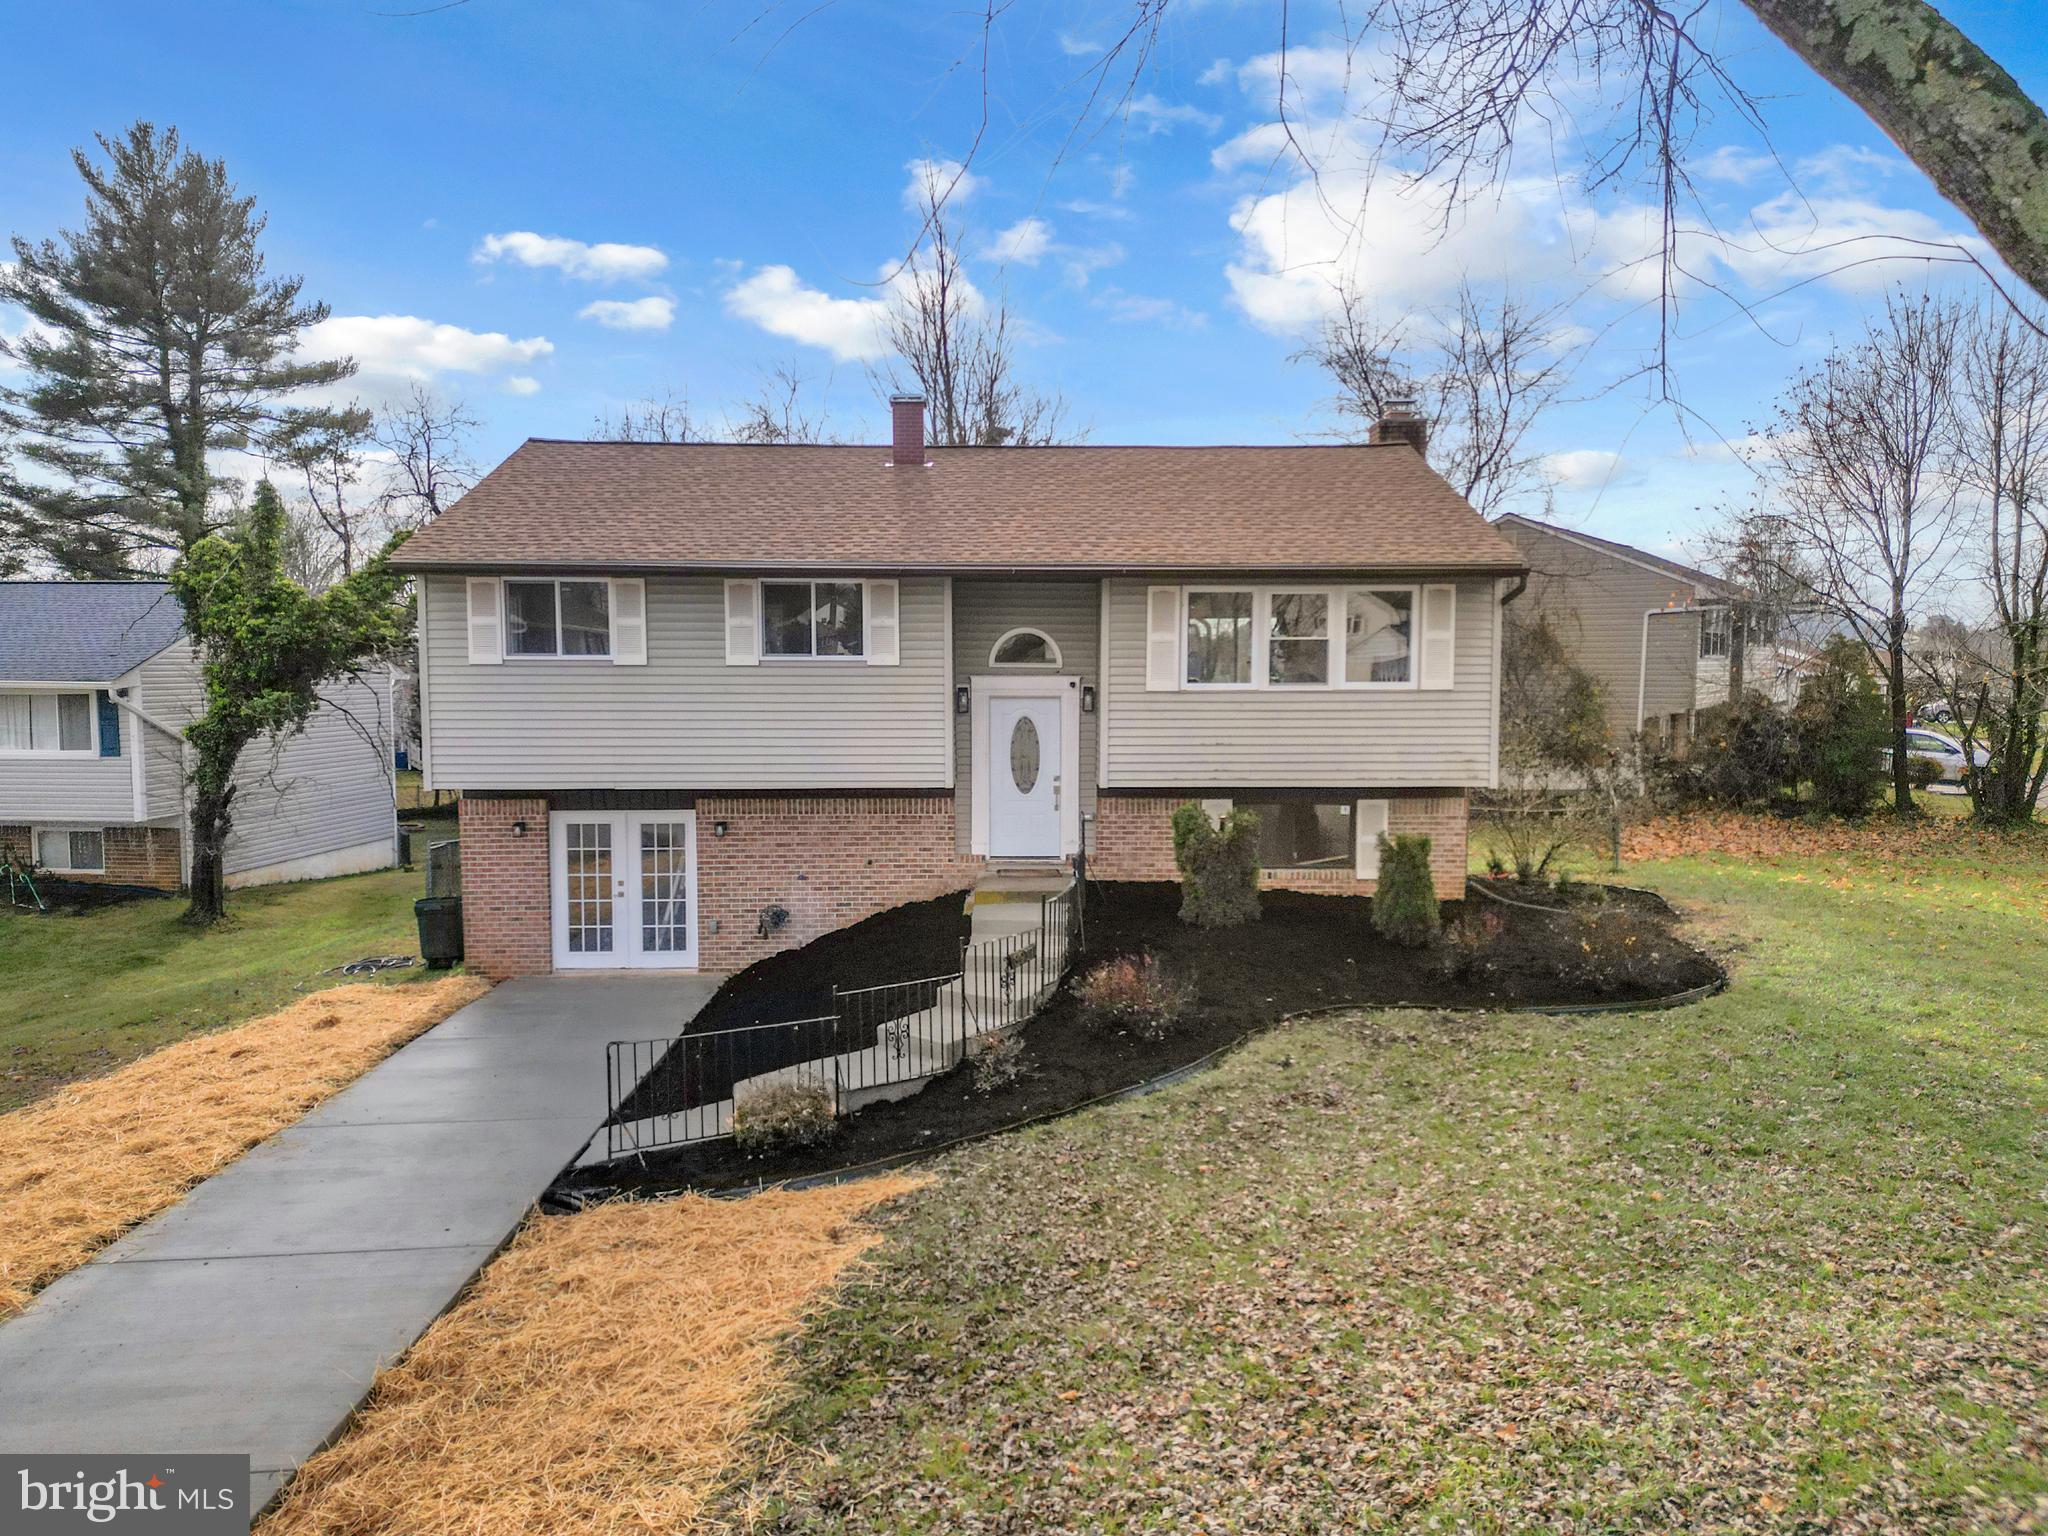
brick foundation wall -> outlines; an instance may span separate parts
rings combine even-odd
[[[1206,798],[1201,793],[1192,792],[1167,796],[1126,796],[1103,793],[1098,804],[1095,848],[1090,858],[1089,874],[1105,880],[1176,880],[1180,877],[1173,858],[1170,820],[1174,808],[1188,800]],[[1461,791],[1431,797],[1389,796],[1389,834],[1422,833],[1432,838],[1431,864],[1438,897],[1455,900],[1463,895],[1467,873],[1469,813],[1465,794]],[[1348,870],[1272,871],[1261,875],[1261,888],[1344,894],[1372,894],[1377,881],[1359,879]],[[1376,798],[1362,790],[1357,798]]]
[[[494,799],[464,796],[459,809],[466,967],[494,980],[552,970],[548,803],[544,798]],[[525,821],[525,836],[514,835],[513,822]]]
[[[704,796],[697,802],[698,930],[702,968],[732,971],[888,908],[968,888],[981,870],[983,861],[956,852],[955,803],[951,795],[888,797]],[[763,939],[756,931],[761,910],[771,904],[787,908],[791,921]],[[724,838],[713,835],[719,820],[728,826]]]
[[[181,888],[181,831],[174,827],[121,825],[102,828],[105,869],[103,873],[63,874],[56,878],[87,883],[105,883],[141,887],[173,892]],[[19,824],[0,825],[0,849],[10,849],[19,857],[33,860],[35,854],[29,826]]]

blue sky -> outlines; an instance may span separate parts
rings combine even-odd
[[[261,200],[273,269],[300,273],[336,315],[319,342],[355,352],[368,398],[426,377],[485,421],[477,455],[488,465],[529,435],[577,436],[630,400],[675,391],[710,418],[776,366],[794,365],[844,435],[880,436],[871,307],[916,227],[903,202],[913,162],[966,156],[982,113],[977,17],[946,4],[804,3],[477,0],[420,16],[389,15],[430,1],[17,4],[7,25],[21,69],[0,104],[0,229],[39,237],[77,219],[82,194],[66,152],[139,116],[173,124]],[[1093,48],[1112,35],[1129,3],[1018,3],[993,39],[988,122],[957,205],[978,289],[1003,289],[1027,330],[1021,366],[1101,442],[1287,442],[1329,426],[1325,381],[1291,358],[1342,274],[1390,313],[1440,302],[1464,270],[1570,306],[1571,323],[1596,336],[1570,400],[1537,428],[1556,479],[1555,514],[1593,532],[1672,549],[1744,480],[1718,437],[1739,438],[1789,373],[1880,300],[1884,280],[1924,281],[1917,261],[1829,274],[1840,259],[1801,248],[1840,233],[1968,237],[1968,227],[1856,111],[1733,6],[1712,22],[1736,73],[1764,102],[1777,165],[1754,134],[1726,116],[1702,129],[1695,170],[1715,223],[1743,247],[1691,253],[1760,318],[1701,288],[1686,294],[1673,349],[1685,420],[1627,379],[1656,335],[1615,266],[1641,246],[1640,188],[1588,200],[1526,154],[1510,183],[1438,238],[1425,199],[1353,186],[1337,95],[1334,16],[1291,7],[1294,109],[1319,137],[1325,199],[1271,148],[1276,4],[1189,0],[1171,12],[1132,112],[1072,136]],[[2048,49],[2020,3],[1944,7],[2037,96],[2048,94]],[[1323,205],[1365,214],[1335,229]]]

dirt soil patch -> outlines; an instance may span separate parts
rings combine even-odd
[[[130,1227],[171,1205],[189,1188],[346,1085],[399,1046],[488,990],[477,978],[453,977],[430,983],[346,985],[316,993],[272,1015],[168,1046],[99,1078],[80,1082],[0,1118],[0,1320],[25,1305],[35,1291],[78,1265]]]
[[[1109,957],[1149,951],[1193,989],[1193,1003],[1167,1039],[1151,1041],[1088,1021],[1070,991],[1063,991],[1023,1029],[1024,1076],[988,1091],[978,1087],[970,1064],[935,1079],[920,1093],[895,1103],[872,1105],[849,1117],[824,1147],[749,1155],[727,1140],[648,1154],[633,1164],[573,1174],[571,1182],[591,1187],[716,1188],[780,1179],[924,1150],[1087,1103],[1190,1063],[1290,1014],[1338,1004],[1411,1005],[1464,1009],[1642,1001],[1706,984],[1721,974],[1712,961],[1676,936],[1675,921],[1657,898],[1615,894],[1600,901],[1601,910],[1629,919],[1651,950],[1634,958],[1631,978],[1599,988],[1569,974],[1583,942],[1582,911],[1539,912],[1478,900],[1469,903],[1500,920],[1482,965],[1463,977],[1446,975],[1435,950],[1405,950],[1382,941],[1371,929],[1369,899],[1268,892],[1261,922],[1230,930],[1199,930],[1179,922],[1179,887],[1162,883],[1098,883],[1090,887],[1085,948],[1076,973]],[[882,944],[887,916],[870,921],[866,944]],[[649,1093],[633,1109],[646,1114],[667,1107]],[[810,966],[802,952],[791,952],[791,968]],[[1447,922],[1467,904],[1445,904]]]
[[[339,1441],[304,1464],[276,1509],[255,1527],[260,1536],[575,1536],[687,1531],[736,1461],[739,1443],[782,1398],[789,1362],[779,1345],[879,1236],[858,1219],[921,1182],[893,1176],[805,1192],[781,1191],[737,1203],[700,1197],[608,1206],[571,1216],[534,1218],[462,1301],[376,1382],[363,1409]]]
[[[46,876],[37,876],[35,884],[48,916],[80,915],[112,907],[163,899],[167,893],[146,888],[95,882],[72,881]],[[32,911],[36,910],[24,895],[16,904]]]

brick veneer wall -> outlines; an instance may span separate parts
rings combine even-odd
[[[968,888],[984,865],[955,851],[955,804],[951,795],[891,797],[703,796],[696,802],[700,964],[710,970],[736,969],[891,907]],[[775,904],[789,910],[790,921],[764,938],[757,931],[761,909]],[[726,836],[715,836],[717,822],[726,822]]]
[[[1199,791],[1165,796],[1126,796],[1103,793],[1098,804],[1095,849],[1090,858],[1090,876],[1112,880],[1177,880],[1178,872],[1173,859],[1170,819],[1174,808],[1190,799],[1206,798]],[[1426,797],[1389,795],[1389,834],[1422,833],[1432,837],[1431,866],[1438,897],[1451,900],[1462,896],[1467,874],[1467,836],[1469,817],[1466,795],[1461,791]],[[1350,870],[1267,871],[1261,878],[1261,887],[1341,894],[1371,894],[1378,882],[1358,879]],[[1356,798],[1376,798],[1367,791],[1359,791]]]
[[[465,961],[468,968],[493,979],[548,972],[552,967],[548,801],[539,797],[496,799],[465,795],[459,803]],[[525,821],[524,836],[514,834],[513,822]]]
[[[173,827],[121,825],[102,828],[105,871],[101,873],[64,874],[57,878],[88,883],[108,883],[171,891],[181,888],[180,829]],[[35,854],[28,825],[0,825],[0,849],[11,849],[17,856],[33,859]]]

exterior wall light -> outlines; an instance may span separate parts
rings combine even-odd
[[[728,835],[729,825],[725,819],[714,820],[712,831],[715,838],[723,838]]]
[[[517,838],[524,838],[527,834],[527,823],[525,819],[515,819],[511,824],[511,832]]]
[[[971,713],[971,688],[965,684],[956,686],[954,696],[954,710],[957,715],[965,716]]]
[[[1095,714],[1097,705],[1097,691],[1093,685],[1084,685],[1081,690],[1080,699],[1080,708],[1083,714]]]

